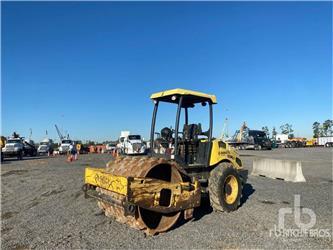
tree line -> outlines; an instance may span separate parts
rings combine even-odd
[[[323,136],[332,136],[333,134],[333,120],[327,119],[329,120],[324,121],[322,124],[317,121],[313,123],[312,130],[313,128],[313,137],[316,138]]]
[[[294,131],[291,124],[287,123],[280,125],[281,134],[287,134],[290,139],[294,138]],[[270,132],[268,126],[264,126],[263,128],[262,126],[262,130],[266,133],[267,137],[270,137]],[[278,133],[275,126],[274,126],[272,130],[272,136],[271,138],[275,139]]]
[[[313,137],[316,138],[324,136],[333,136],[333,120],[327,119],[329,120],[325,120],[322,124],[317,121],[313,123],[312,127],[313,131]],[[291,124],[287,123],[280,126],[281,134],[286,134],[290,139],[294,138],[294,131]],[[267,137],[270,137],[270,132],[268,126],[264,126],[263,125],[262,130],[266,133]],[[273,127],[272,132],[272,138],[275,139],[278,133],[275,127]]]

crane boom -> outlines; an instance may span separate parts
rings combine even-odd
[[[56,124],[55,123],[55,127],[59,136],[60,140],[63,140],[64,138],[64,137],[61,133]]]

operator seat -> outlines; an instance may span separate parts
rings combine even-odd
[[[183,155],[184,159],[187,164],[192,164],[196,162],[197,160],[197,154],[200,140],[198,135],[202,135],[202,131],[201,124],[199,123],[197,124],[184,124],[183,131],[183,147],[181,150],[181,154]]]
[[[200,122],[199,124],[184,124],[183,131],[183,140],[186,141],[190,141],[194,142],[194,141],[198,140],[198,136],[202,134],[202,130]]]

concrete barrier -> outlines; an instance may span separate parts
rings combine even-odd
[[[263,176],[278,179],[282,179],[286,181],[297,182],[304,182],[306,181],[303,175],[302,170],[302,166],[300,161],[279,160],[275,159],[267,159],[255,159],[253,162],[253,169],[251,175],[259,176]]]

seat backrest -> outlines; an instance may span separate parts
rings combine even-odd
[[[183,131],[183,136],[184,140],[190,141],[191,140],[197,140],[199,135],[202,134],[201,124],[200,123],[198,124],[187,124],[189,125],[184,124]]]

